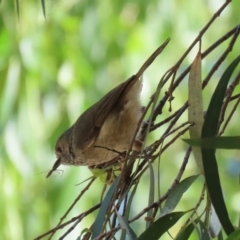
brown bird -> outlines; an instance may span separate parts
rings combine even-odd
[[[61,135],[56,144],[55,150],[57,159],[52,168],[47,175],[48,178],[61,164],[72,165],[83,165],[88,166],[99,165],[110,161],[120,154],[117,153],[127,151],[130,145],[138,125],[141,114],[141,107],[139,99],[142,84],[140,78],[144,72],[148,67],[162,51],[170,40],[168,38],[146,61],[137,73],[124,82],[113,89],[97,102],[85,111],[70,128]],[[132,150],[137,150],[141,149],[141,143],[135,139]]]

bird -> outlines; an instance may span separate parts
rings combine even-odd
[[[57,141],[55,147],[55,151],[57,158],[52,168],[48,173],[46,177],[48,178],[61,164],[79,166],[97,166],[109,162],[115,158],[121,153],[129,149],[131,142],[133,141],[132,150],[140,151],[142,146],[141,141],[137,139],[133,140],[136,131],[142,114],[140,99],[140,94],[142,86],[142,82],[141,78],[144,72],[151,64],[155,59],[163,50],[168,43],[170,39],[167,39],[146,61],[141,67],[137,73],[110,91],[98,101],[81,114],[74,124],[61,135]]]

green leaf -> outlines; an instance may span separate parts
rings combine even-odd
[[[175,213],[171,213],[164,216],[155,221],[154,223],[150,225],[150,227],[139,236],[138,240],[150,240],[148,239],[154,240],[158,240],[164,233],[168,231],[168,229],[172,227],[186,212],[173,212]]]
[[[224,136],[220,137],[211,137],[205,138],[187,139],[183,139],[185,142],[192,146],[198,146],[202,148],[219,149],[240,149],[240,136]]]
[[[223,237],[222,231],[220,231],[219,235],[218,233],[218,238],[216,239],[220,240],[224,240]]]
[[[229,218],[228,214],[223,197],[218,170],[217,162],[215,156],[215,151],[212,149],[206,149],[202,148],[202,153],[204,170],[206,182],[210,197],[213,205],[223,228],[229,236],[234,230],[233,226]],[[228,83],[231,76],[233,72],[240,60],[240,56],[238,56],[230,65],[224,73],[219,82],[212,97],[208,108],[203,126],[201,138],[212,137],[217,135],[218,126],[218,122],[220,114],[223,101]]]
[[[19,21],[20,18],[20,13],[19,0],[15,0],[16,5],[16,9],[18,18]]]
[[[188,224],[186,228],[181,229],[177,236],[176,236],[175,240],[185,240],[189,239],[189,238],[193,231],[195,227],[195,225],[196,223],[197,224],[198,223],[198,219],[197,218],[194,222],[195,224],[193,224],[194,223],[190,223],[189,226]]]
[[[161,212],[160,216],[162,216],[167,214],[170,212],[172,212],[177,205],[183,195],[191,185],[196,179],[199,175],[193,175],[183,180],[175,187],[171,190],[168,196],[164,206]]]
[[[199,230],[197,223],[196,225],[194,221],[193,224],[198,235],[198,238],[201,239],[201,233],[200,228]]]
[[[200,220],[199,222],[201,233],[201,240],[210,240],[209,232],[208,231],[204,223]]]
[[[239,240],[240,238],[240,229],[239,229],[235,231],[231,234],[230,235],[226,240]]]
[[[46,20],[46,13],[45,4],[45,0],[41,0],[41,6],[42,4],[43,13]]]
[[[228,83],[234,70],[240,61],[240,56],[238,56],[229,66],[225,72],[224,73],[219,82],[211,99],[206,115],[202,131],[202,137],[212,137],[216,135],[217,135],[218,126],[218,122],[222,106],[222,104],[225,94]]]
[[[154,190],[155,192],[154,172],[153,167],[151,163],[148,163],[150,175],[150,179],[149,184],[150,182],[149,194],[148,205],[151,205],[154,201]],[[150,209],[147,213],[147,218],[151,218],[153,213],[153,209]],[[146,228],[148,228],[150,224],[150,221],[146,221]]]
[[[124,201],[127,201],[127,205],[125,213],[125,218],[128,219],[129,219],[130,212],[133,199],[135,195],[138,185],[139,181],[137,181],[134,186],[133,190],[132,190],[129,198],[127,198],[129,199]],[[126,238],[126,232],[124,231],[122,231],[121,235],[120,240],[125,240]]]
[[[222,228],[221,224],[219,220],[215,210],[213,206],[211,206],[211,212],[209,224],[209,229],[211,237],[214,238],[218,236]]]
[[[196,57],[191,66],[189,77],[188,86],[189,91],[188,92],[188,103],[189,107],[188,110],[188,120],[190,123],[194,123],[194,126],[189,128],[189,132],[191,139],[194,138],[200,138],[201,136],[201,132],[204,120],[203,118],[203,114],[204,110],[203,109],[202,88],[201,66],[201,54],[202,53],[198,52]],[[203,173],[203,169],[202,158],[201,149],[198,147],[193,147],[192,149],[195,160],[201,172]]]
[[[110,203],[117,187],[120,179],[120,177],[118,177],[114,182],[108,191],[101,205],[96,219],[94,223],[92,232],[92,238],[90,239],[94,239],[95,238],[101,233],[105,218],[106,213],[108,209]]]
[[[136,240],[137,238],[136,234],[135,233],[130,226],[124,217],[119,214],[117,210],[116,212],[121,228],[124,229],[125,229],[130,239],[131,240]]]

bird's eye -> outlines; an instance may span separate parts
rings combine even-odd
[[[56,149],[57,152],[62,153],[62,151],[61,147],[58,146]]]

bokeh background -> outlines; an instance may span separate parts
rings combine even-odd
[[[171,41],[165,50],[144,75],[144,83],[141,98],[142,104],[146,105],[160,78],[180,57],[196,37],[198,33],[224,1],[207,0],[203,1],[193,0],[161,0],[143,1],[131,0],[111,1],[75,0],[45,1],[46,17],[44,17],[40,1],[19,1],[19,14],[17,13],[16,2],[12,0],[2,0],[0,6],[0,174],[1,193],[0,198],[0,239],[15,239],[22,240],[31,239],[54,227],[81,190],[84,185],[76,185],[92,175],[86,167],[59,167],[65,172],[55,173],[48,180],[44,177],[55,161],[54,146],[59,135],[71,125],[83,111],[114,87],[136,72],[151,53],[170,36]],[[239,151],[218,151],[220,171],[228,208],[232,220],[236,225],[240,209],[239,205],[240,197],[238,181],[239,167]],[[240,1],[233,1],[209,29],[203,40],[203,50],[239,23]],[[187,146],[180,139],[162,156],[161,165],[162,193],[167,190],[177,173]],[[72,217],[98,203],[103,183],[97,181],[71,213]],[[177,210],[186,210],[194,206],[200,195],[202,180],[200,179],[187,191]],[[147,172],[136,202],[135,214],[147,205],[148,177]],[[185,80],[174,94],[173,110],[182,105],[186,101],[187,84]],[[204,91],[205,109],[218,79],[224,70],[220,68],[214,76],[212,83]],[[215,58],[220,56],[223,48],[220,48],[203,61],[203,78],[214,62]],[[84,227],[89,227],[93,220],[93,214],[77,227],[67,239],[76,239]],[[227,130],[229,134],[239,134],[239,113],[236,113]],[[184,176],[190,176],[197,172],[197,167],[192,157]],[[181,66],[179,73],[193,61],[196,51],[192,51]],[[143,231],[145,224],[143,218],[138,224],[132,225],[137,234]],[[238,52],[232,52],[224,65],[226,66],[240,51],[238,40]],[[159,118],[166,117],[170,114],[167,107]],[[157,133],[150,136],[157,139]],[[197,239],[194,233],[191,239]],[[163,239],[171,239],[167,235]],[[223,43],[224,48],[229,43]]]

